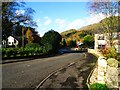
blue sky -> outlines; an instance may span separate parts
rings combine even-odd
[[[34,16],[34,21],[36,21],[38,25],[39,26],[35,29],[39,32],[40,36],[43,36],[45,32],[46,32],[51,29],[52,29],[59,32],[59,33],[69,29],[78,29],[82,27],[83,26],[84,26],[95,23],[102,19],[103,19],[103,15],[99,14],[101,15],[91,15],[88,13],[88,9],[87,2],[26,2],[26,6],[29,7],[30,7],[36,11],[36,13],[34,13],[33,18]],[[92,16],[92,20],[91,18]]]

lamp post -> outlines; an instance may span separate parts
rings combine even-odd
[[[24,49],[24,27],[22,27],[22,46]]]

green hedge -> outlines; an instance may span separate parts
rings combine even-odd
[[[7,58],[12,57],[27,56],[39,55],[43,54],[43,52],[42,47],[38,47],[40,48],[2,48],[2,58],[6,58],[7,56]]]
[[[36,43],[32,43],[30,44],[26,44],[25,48],[2,48],[2,58],[4,59],[5,58],[9,58],[14,57],[12,58],[17,57],[24,56],[22,57],[27,56],[32,56],[37,55],[50,54],[55,53],[56,49],[54,49],[53,45],[48,43],[47,42],[44,46],[40,46],[40,45]]]

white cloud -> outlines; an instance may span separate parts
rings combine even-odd
[[[41,23],[39,22],[42,20],[38,19],[36,21],[37,23]]]
[[[40,19],[36,20],[40,23],[38,23],[38,27],[40,31],[41,32],[39,32],[42,37],[44,33],[51,29],[58,30],[56,31],[61,32],[65,30],[72,29],[78,29],[84,26],[86,26],[92,24],[97,23],[106,17],[106,16],[100,13],[101,14],[95,14],[97,15],[93,14],[87,17],[81,19],[79,18],[75,19],[71,21],[64,19],[58,18],[53,21],[52,20],[52,19],[47,16],[42,19]]]
[[[16,12],[15,12],[17,16],[18,16],[25,13],[25,11],[23,10],[16,10]]]
[[[55,19],[55,22],[60,28],[64,28],[65,26],[68,22],[63,19],[57,18],[59,19]]]
[[[83,21],[81,19],[77,19],[72,22],[68,24],[66,29],[74,29],[79,28],[82,24]]]
[[[47,16],[45,16],[44,19],[49,19],[49,17]]]
[[[106,16],[100,13],[101,14],[95,14],[97,15],[93,14],[88,17],[81,19],[78,18],[72,21],[71,22],[64,19],[59,19],[61,18],[55,19],[55,21],[56,26],[59,26],[59,31],[62,30],[74,29],[78,29],[82,27],[83,26],[89,25],[92,24],[97,23],[106,17]]]
[[[66,30],[71,29],[78,29],[84,26],[86,26],[92,24],[97,23],[106,17],[106,16],[100,13],[101,14],[95,14],[97,15],[93,14],[88,17],[81,19],[76,19],[71,22],[70,21],[66,27],[68,27],[64,29]]]
[[[46,31],[47,33],[47,28],[43,27],[44,28],[39,28],[37,29],[38,33],[41,37],[45,34]]]
[[[44,24],[46,26],[51,24],[52,20],[49,19],[45,21]]]
[[[51,24],[52,22],[52,20],[47,16],[43,18],[46,20],[44,21],[43,25],[47,26]]]
[[[88,25],[92,24],[97,23],[106,17],[104,14],[100,13],[98,14],[93,14],[86,18],[85,17],[84,24],[85,22],[87,26]]]

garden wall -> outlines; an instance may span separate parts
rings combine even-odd
[[[104,57],[98,52],[94,50],[88,50],[88,52],[94,54],[98,56],[98,60],[96,64],[95,68],[92,73],[90,77],[88,78],[89,80],[89,84],[97,83],[106,84],[108,88],[119,88],[118,85],[119,87],[118,82],[118,61],[112,58],[107,60],[104,58],[106,57]]]

